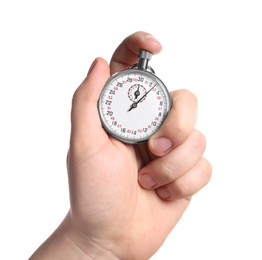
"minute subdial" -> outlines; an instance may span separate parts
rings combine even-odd
[[[138,98],[142,96],[146,93],[146,90],[144,86],[140,84],[134,84],[136,85],[132,85],[129,89],[128,92],[128,96],[130,100],[134,102],[135,100],[136,102]]]

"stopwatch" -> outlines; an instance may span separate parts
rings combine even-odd
[[[172,104],[170,95],[168,90],[164,83],[156,76],[154,71],[148,64],[152,57],[152,53],[140,48],[138,56],[138,63],[133,65],[127,69],[116,73],[107,80],[101,92],[98,102],[98,110],[103,128],[113,137],[123,142],[132,144],[146,142],[152,135],[158,131],[169,113]]]

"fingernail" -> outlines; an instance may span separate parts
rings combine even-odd
[[[162,187],[158,189],[157,188],[157,193],[160,198],[163,199],[167,200],[168,199],[172,196],[171,195],[169,191],[166,187]]]
[[[156,184],[156,183],[153,178],[150,175],[146,174],[142,174],[144,175],[140,175],[139,178],[139,182],[143,188],[149,189],[153,188]]]
[[[154,36],[150,34],[147,34],[144,36],[145,40],[156,41],[154,42],[159,42]]]
[[[159,138],[158,138],[154,140],[153,141],[153,148],[156,153],[160,155],[162,155],[166,153],[173,145],[172,141],[169,139],[165,137],[161,137]]]
[[[95,59],[90,67],[88,72],[87,75],[89,75],[91,73],[97,62],[97,59]]]

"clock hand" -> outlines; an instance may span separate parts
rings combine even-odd
[[[158,83],[157,83],[145,93],[136,103],[138,103],[146,96],[147,96],[148,93],[151,92],[152,89],[157,86]]]
[[[151,90],[155,87],[157,87],[155,86],[159,83],[156,83],[153,87],[148,90],[140,99],[132,104],[129,109],[128,112],[137,107],[137,104],[146,96],[147,96],[148,93],[152,91]]]
[[[134,96],[135,94],[135,99],[137,99],[137,98],[140,94],[139,90],[140,86],[141,85],[139,85],[137,90],[135,91]]]
[[[134,102],[130,107],[128,111],[127,112],[131,111],[132,109],[137,107],[137,102]]]

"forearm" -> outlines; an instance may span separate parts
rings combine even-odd
[[[41,260],[64,259],[81,259],[85,260],[98,259],[110,259],[114,260],[119,258],[114,256],[109,252],[100,248],[95,245],[90,245],[85,247],[85,249],[81,249],[81,248],[72,238],[75,232],[70,224],[70,215],[68,214],[61,224],[47,240],[37,249],[29,259],[30,260]]]

